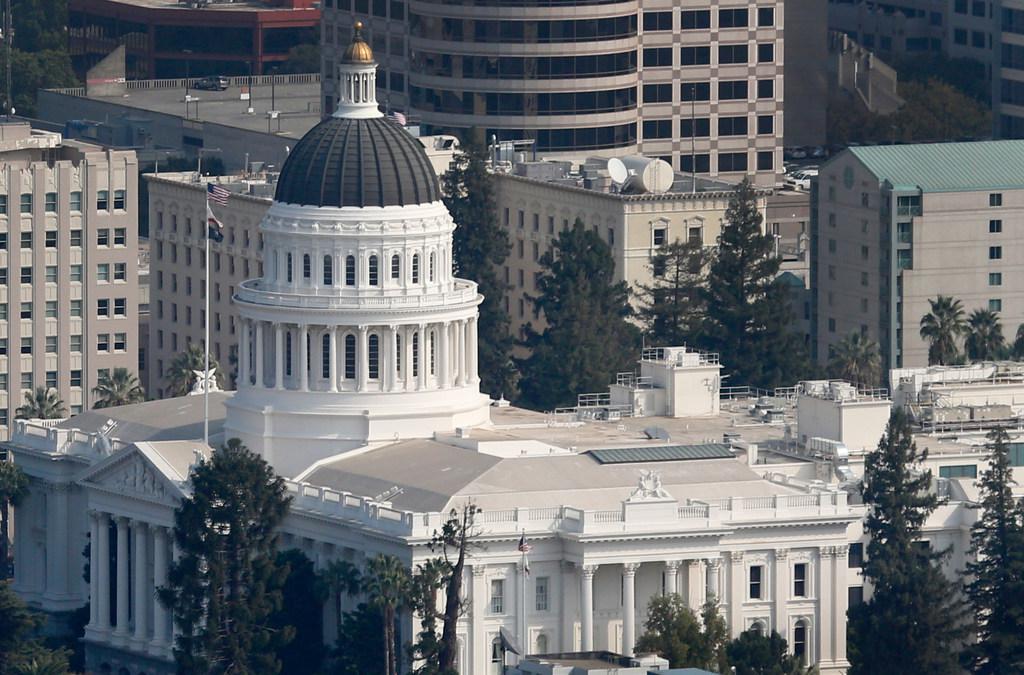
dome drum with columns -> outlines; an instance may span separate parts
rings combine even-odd
[[[283,167],[274,202],[261,224],[264,240],[264,276],[241,284],[234,297],[240,316],[238,392],[228,403],[226,436],[237,436],[287,475],[317,461],[378,441],[433,436],[435,432],[482,424],[489,421],[489,399],[480,393],[477,366],[477,308],[482,299],[475,283],[452,276],[452,233],[456,227],[441,199],[436,175],[418,141],[379,112],[375,99],[375,63],[358,31],[341,67],[346,85],[336,112],[300,140]]]

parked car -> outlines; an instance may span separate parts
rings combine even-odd
[[[195,89],[215,91],[223,91],[229,88],[230,80],[224,76],[208,76],[200,79],[193,85]]]

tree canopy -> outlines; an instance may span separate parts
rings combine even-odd
[[[728,672],[726,653],[727,628],[724,621],[718,614],[713,601],[703,606],[701,619],[687,607],[681,595],[673,593],[654,597],[649,601],[645,630],[636,643],[636,652],[653,652],[668,660],[671,668],[683,668],[690,667],[715,670],[719,672]]]
[[[683,242],[678,240],[661,246],[652,258],[650,265],[653,281],[650,285],[640,284],[637,295],[640,303],[638,315],[651,344],[663,346],[679,346],[692,343],[699,332],[704,309],[702,292],[707,254],[700,242]]]
[[[93,407],[102,408],[118,406],[141,402],[145,400],[145,393],[138,381],[137,377],[126,368],[116,368],[112,371],[105,371],[100,374],[97,385],[93,390],[93,394],[97,397]]]
[[[289,568],[277,565],[277,530],[291,503],[283,479],[275,475],[270,465],[233,438],[223,448],[192,468],[189,479],[192,492],[175,511],[174,539],[182,555],[170,565],[168,586],[160,590],[161,601],[172,610],[174,621],[180,632],[173,650],[179,673],[278,673],[282,667],[276,652],[292,639],[296,630],[290,626],[275,630],[271,617],[281,609],[283,588]]]
[[[66,406],[55,389],[43,387],[36,387],[33,391],[25,392],[23,405],[17,408],[15,417],[25,419],[57,419],[65,417],[67,413]]]
[[[10,576],[11,566],[9,547],[9,521],[10,507],[18,507],[29,494],[29,479],[19,466],[8,460],[0,460],[0,581]]]
[[[920,337],[929,343],[928,357],[930,365],[952,365],[960,362],[959,340],[968,330],[961,301],[950,296],[939,295],[933,300],[929,298],[930,312],[923,316],[920,322]]]
[[[538,317],[542,315],[546,324],[540,332],[527,323],[524,342],[531,355],[519,362],[523,377],[521,383],[521,400],[526,406],[548,411],[558,406],[576,405],[576,394],[606,390],[617,372],[632,370],[640,346],[639,331],[628,319],[631,313],[627,283],[615,279],[615,265],[606,242],[578,218],[572,227],[560,233],[553,243],[553,248],[540,258],[541,271],[537,281],[538,295],[529,298]]]
[[[63,675],[68,672],[68,650],[52,650],[46,648],[38,636],[38,631],[42,624],[42,617],[30,609],[12,590],[8,581],[0,581],[0,675],[20,675],[30,673],[52,673]]]

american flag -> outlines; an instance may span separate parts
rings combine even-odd
[[[521,535],[518,546],[518,551],[525,554],[529,553],[532,549],[532,546],[526,541],[525,532]]]
[[[207,190],[207,195],[209,200],[222,206],[226,206],[230,195],[230,192],[224,187],[212,183],[208,183]]]
[[[388,119],[389,119],[399,124],[399,125],[406,126],[407,122],[406,116],[400,112],[394,111],[388,113]]]

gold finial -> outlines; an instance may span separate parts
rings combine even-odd
[[[374,62],[372,50],[362,37],[362,32],[364,25],[361,21],[356,21],[353,25],[353,37],[352,42],[343,54],[342,59],[342,63],[359,64],[369,64]]]

